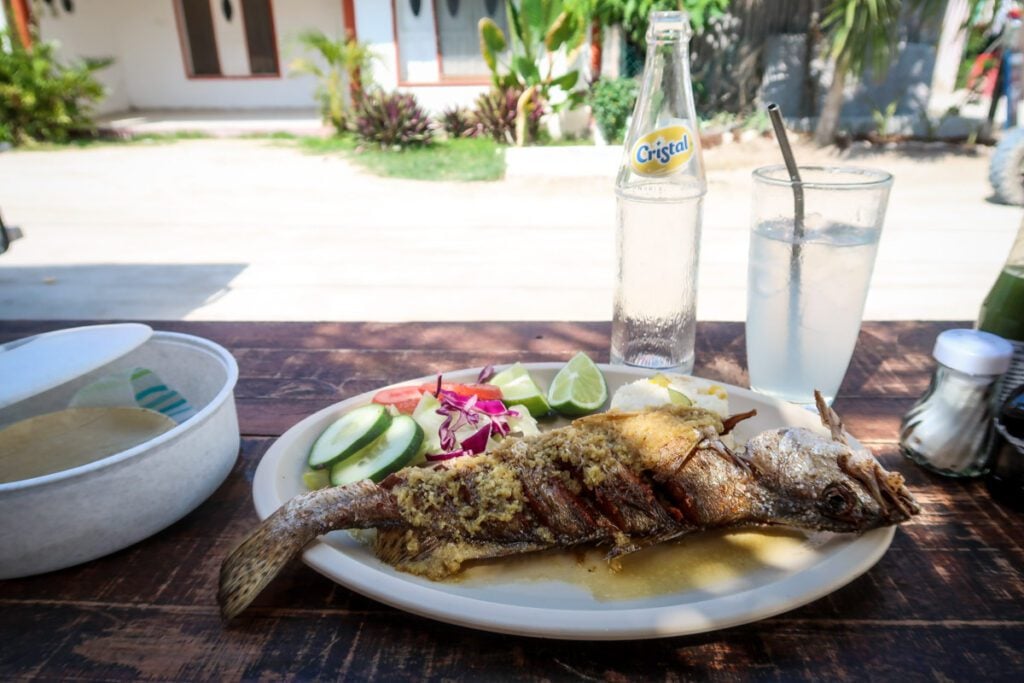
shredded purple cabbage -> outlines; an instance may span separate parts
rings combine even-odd
[[[436,395],[441,405],[436,412],[445,418],[439,429],[440,444],[444,452],[426,455],[427,461],[440,461],[462,456],[483,453],[491,436],[507,436],[511,429],[507,418],[520,415],[518,411],[510,410],[501,400],[479,400],[476,395],[462,396],[452,391],[441,389],[441,380],[439,376]],[[478,427],[471,435],[459,442],[456,433],[466,425]]]
[[[491,363],[482,368],[478,376],[477,381],[478,384],[483,384],[488,382],[495,376],[496,372],[494,367]]]

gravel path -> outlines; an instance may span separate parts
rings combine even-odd
[[[27,236],[0,258],[0,318],[75,318],[252,320],[608,320],[614,265],[612,179],[607,175],[583,178],[521,178],[492,183],[439,183],[381,179],[362,172],[337,156],[310,156],[271,140],[214,140],[0,154],[0,207],[7,223],[21,226]],[[823,151],[800,145],[796,153],[801,162],[845,162],[885,168],[897,176],[866,312],[866,319],[973,319],[1009,248],[1021,219],[1020,209],[991,204],[986,179],[989,149],[967,152],[937,148],[911,154],[869,150]],[[699,298],[699,319],[743,320],[751,169],[779,159],[772,141],[759,139],[706,151],[709,187],[703,232]]]

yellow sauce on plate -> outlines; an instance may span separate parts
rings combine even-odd
[[[696,590],[714,591],[718,587],[763,569],[786,570],[808,565],[816,555],[817,540],[798,530],[768,528],[764,529],[703,532],[648,548],[620,558],[621,569],[615,572],[605,559],[605,550],[597,549],[537,553],[485,561],[469,565],[452,580],[463,585],[492,585],[496,583],[557,581],[585,587],[596,600],[604,601],[637,599]]]

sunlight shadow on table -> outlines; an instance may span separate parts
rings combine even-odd
[[[7,267],[0,263],[0,319],[129,319],[178,320],[225,295],[231,288],[231,282],[249,265],[243,263],[179,264],[108,264]]]

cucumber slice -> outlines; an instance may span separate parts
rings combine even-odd
[[[329,476],[329,472],[325,469],[307,470],[303,473],[303,482],[308,490],[312,491],[324,488],[330,485]]]
[[[392,422],[392,418],[386,407],[378,404],[370,404],[356,409],[346,414],[333,423],[317,438],[308,456],[308,463],[311,468],[318,469],[331,466],[347,458],[371,443],[387,430]]]
[[[334,465],[331,470],[331,484],[337,486],[348,484],[367,479],[378,483],[388,475],[404,467],[417,453],[423,440],[424,434],[422,429],[412,417],[405,415],[399,415],[394,417],[388,429],[375,441],[350,457]]]

